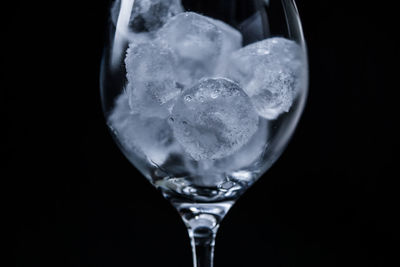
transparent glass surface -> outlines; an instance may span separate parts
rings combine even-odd
[[[101,71],[101,98],[106,121],[116,142],[126,157],[177,208],[189,230],[192,241],[194,257],[194,266],[212,266],[214,239],[220,222],[233,204],[278,158],[286,146],[295,128],[304,107],[308,84],[308,71],[306,51],[300,20],[294,1],[285,0],[116,0],[110,8],[110,18]]]

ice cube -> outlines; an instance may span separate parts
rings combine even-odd
[[[138,32],[149,32],[154,31],[162,27],[169,18],[181,12],[183,12],[183,8],[181,4],[181,0],[134,0],[132,9],[131,14],[129,20],[129,27],[131,31]],[[121,1],[127,1],[125,0],[116,0],[113,5],[111,9],[111,17],[112,21],[116,26],[119,17],[121,5]]]
[[[251,98],[254,106],[260,115],[269,119],[274,119],[284,112],[288,112],[295,98],[297,89],[296,88],[297,85],[296,76],[291,70],[278,68],[267,71],[263,70],[255,70],[254,78],[247,84],[246,91]]]
[[[268,120],[260,117],[259,121],[259,125],[257,130],[246,144],[245,144],[237,151],[226,157],[214,160],[206,160],[194,161],[193,159],[185,158],[185,168],[197,178],[192,181],[196,184],[202,186],[216,187],[226,182],[227,174],[236,180],[248,182],[254,178],[259,177],[252,171],[251,167],[258,169],[259,168],[258,163],[262,161],[263,155],[268,145],[270,124]]]
[[[109,125],[113,131],[118,137],[118,139],[125,151],[130,155],[138,155],[158,165],[163,164],[170,154],[174,152],[177,149],[178,145],[174,140],[172,130],[171,128],[165,119],[153,118],[144,118],[136,114],[131,114],[128,102],[128,96],[123,93],[118,98],[116,102],[115,107],[108,118]]]
[[[188,154],[195,160],[213,160],[226,157],[238,150],[249,141],[252,136],[257,130],[259,118],[251,103],[250,99],[239,86],[237,83],[223,78],[205,78],[193,87],[185,90],[179,98],[174,107],[169,121],[174,132],[174,136]]]
[[[276,119],[280,114],[289,110],[297,94],[301,89],[304,79],[304,54],[300,46],[293,41],[283,38],[271,38],[251,44],[233,53],[228,77],[239,82],[239,83],[250,97],[258,113],[262,116],[268,119]]]
[[[259,122],[259,126],[256,132],[249,141],[244,145],[235,153],[225,158],[215,161],[214,168],[214,173],[222,172],[225,173],[228,171],[236,171],[253,166],[256,162],[261,160],[263,153],[267,147],[268,143],[269,135],[269,129],[270,125],[268,120],[260,118]]]
[[[217,62],[222,50],[223,35],[220,29],[207,17],[191,12],[185,12],[172,17],[157,33],[158,39],[163,43],[169,46],[178,55],[179,61],[178,63],[180,75],[180,82],[188,86],[197,82],[200,78],[205,77],[212,76],[216,68]]]
[[[177,61],[175,56],[171,50],[155,42],[139,43],[140,44],[131,43],[125,60],[128,82],[126,89],[129,96],[129,102],[131,109],[134,114],[142,114],[140,116],[165,118],[169,115],[169,111],[175,98],[181,93],[181,87],[174,79],[176,75],[175,70],[177,66]]]

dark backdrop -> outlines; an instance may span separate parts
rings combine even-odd
[[[12,244],[16,266],[191,266],[191,253],[184,225],[175,211],[121,154],[108,133],[102,115],[99,96],[99,68],[107,18],[108,1],[18,1],[1,7],[6,19],[3,24],[1,61],[5,68],[2,88],[6,117],[3,128],[8,133],[5,143],[7,158],[5,176],[6,205],[10,208],[15,240]],[[396,23],[398,19],[395,9],[375,1],[297,1],[309,47],[311,82],[308,103],[298,128],[289,146],[277,163],[234,206],[223,222],[217,240],[215,266],[398,266],[399,221],[396,216],[399,211],[398,166],[399,136],[395,129],[398,123],[398,48]]]

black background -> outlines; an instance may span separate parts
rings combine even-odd
[[[5,177],[6,205],[11,211],[9,218],[15,231],[13,245],[16,266],[191,266],[191,252],[184,225],[175,211],[121,154],[107,131],[100,107],[99,88],[99,67],[105,36],[108,1],[18,1],[1,7],[6,20],[3,24],[1,61],[5,68],[2,88],[6,119],[2,128],[8,132],[5,144],[7,157]],[[221,225],[216,248],[215,266],[399,266],[399,205],[398,169],[396,165],[398,158],[399,136],[396,130],[398,122],[398,44],[395,40],[398,34],[396,9],[377,1],[303,1],[297,0],[309,49],[311,81],[308,102],[302,119],[290,144],[278,162],[237,202]]]

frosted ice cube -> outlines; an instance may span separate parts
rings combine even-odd
[[[122,146],[127,153],[135,155],[139,154],[144,158],[158,165],[163,164],[168,157],[170,153],[172,153],[177,149],[178,145],[174,140],[172,130],[171,128],[165,119],[153,118],[145,118],[131,113],[128,103],[128,97],[125,93],[120,95],[117,100],[114,109],[108,118],[109,125],[117,136]]]
[[[154,31],[158,29],[163,26],[168,19],[181,12],[183,12],[183,8],[181,4],[181,0],[130,0],[133,2],[133,6],[129,20],[129,27],[132,31],[137,32],[149,32]],[[118,17],[120,13],[121,3],[122,0],[116,0],[113,5],[111,9],[111,18],[114,24],[117,25]]]
[[[302,67],[304,63],[304,54],[300,46],[293,41],[283,38],[271,38],[249,45],[237,51],[232,54],[230,68],[228,76],[232,79],[238,81],[245,91],[250,97],[258,113],[262,116],[268,119],[276,119],[280,114],[289,110],[304,80],[304,71]]]
[[[165,44],[172,48],[179,58],[180,81],[186,85],[191,85],[199,80],[200,78],[213,75],[218,61],[218,57],[221,53],[222,49],[223,35],[220,29],[207,17],[191,12],[185,12],[172,17],[157,33],[158,39]]]
[[[202,80],[192,88],[184,90],[173,108],[170,120],[175,136],[177,140],[191,157],[196,160],[219,159],[230,155],[246,144],[258,128],[258,124],[259,118],[253,107],[249,98],[239,86],[237,83],[223,78],[207,78]]]
[[[126,89],[129,96],[129,102],[132,112],[141,114],[143,116],[150,117],[154,116],[156,117],[165,118],[169,115],[169,111],[174,100],[181,93],[181,87],[174,79],[176,75],[175,70],[177,65],[176,58],[171,50],[155,42],[139,43],[140,44],[131,43],[125,60],[128,82]]]
[[[241,70],[248,70],[258,68],[259,63],[265,65],[267,64],[282,65],[291,69],[295,69],[301,67],[304,59],[304,54],[300,46],[295,41],[280,37],[273,37],[248,45],[232,54],[233,63]]]

